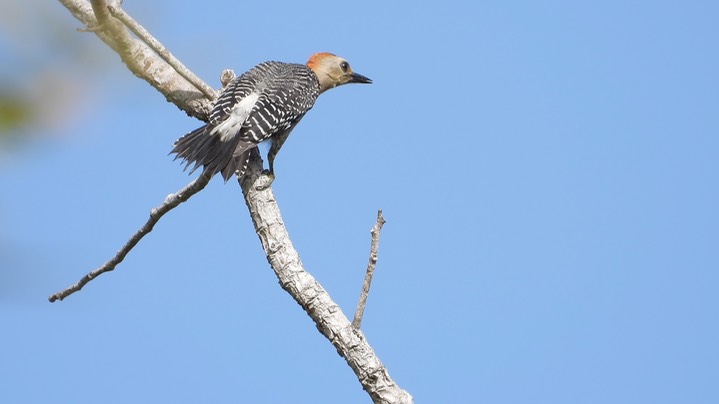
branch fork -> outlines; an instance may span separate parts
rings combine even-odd
[[[381,210],[373,228],[369,262],[360,301],[352,324],[327,292],[303,266],[284,225],[271,186],[271,178],[262,173],[262,162],[257,153],[253,153],[246,174],[239,182],[257,233],[273,270],[281,285],[310,316],[319,330],[333,345],[355,373],[359,381],[375,403],[413,403],[413,397],[395,383],[360,329],[362,318],[373,273],[376,265],[380,230],[384,222]],[[121,9],[117,0],[82,0],[59,0],[74,16],[119,54],[132,73],[146,81],[173,103],[189,115],[206,120],[217,93],[171,55],[167,49]],[[70,287],[49,297],[50,302],[61,300],[78,291],[97,276],[113,270],[164,215],[204,188],[211,179],[208,175],[201,175],[174,194],[170,194],[161,205],[151,210],[146,222],[109,261],[86,275]],[[227,71],[220,77],[223,86],[234,77],[234,73]]]

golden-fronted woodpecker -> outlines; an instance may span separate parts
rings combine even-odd
[[[179,138],[170,153],[185,161],[185,169],[194,164],[191,172],[201,167],[212,175],[220,172],[226,182],[233,174],[242,177],[247,167],[251,150],[263,141],[271,140],[271,146],[267,156],[270,174],[274,173],[273,165],[276,155],[292,130],[302,118],[313,106],[319,95],[326,90],[348,83],[372,83],[370,79],[354,72],[346,60],[331,53],[324,52],[313,54],[305,65],[270,61],[257,65],[227,85],[214,105],[207,124]]]

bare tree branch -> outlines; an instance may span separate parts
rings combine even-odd
[[[281,285],[307,313],[315,323],[318,329],[335,347],[355,373],[363,387],[370,395],[375,403],[412,403],[413,399],[409,393],[397,386],[361,331],[352,325],[339,306],[333,301],[328,293],[304,267],[284,225],[279,209],[270,185],[272,178],[262,173],[262,162],[254,153],[245,177],[241,182],[242,190],[256,230],[271,265]]]
[[[352,324],[353,328],[360,329],[363,316],[374,272],[378,259],[378,254],[380,233],[383,226],[386,223],[382,214],[382,210],[378,210],[377,220],[371,231],[371,243],[369,260],[363,285],[359,301]]]
[[[101,266],[87,274],[76,283],[69,287],[48,297],[50,302],[61,301],[68,296],[78,291],[88,283],[103,273],[114,270],[117,265],[123,261],[126,256],[137,244],[144,236],[151,232],[154,226],[160,219],[165,214],[187,200],[206,186],[211,178],[210,176],[204,173],[177,192],[173,194],[168,195],[163,203],[150,211],[150,216],[146,222],[126,243],[111,259]]]
[[[121,58],[133,74],[147,82],[165,96],[167,100],[174,104],[189,115],[205,121],[215,98],[210,98],[194,85],[181,75],[166,61],[147,44],[131,35],[120,21],[114,18],[110,13],[108,7],[110,1],[115,8],[119,8],[115,0],[92,0],[92,4],[86,0],[59,0],[71,13],[104,42],[119,54]],[[97,18],[94,9],[99,13]]]
[[[255,150],[247,171],[240,184],[256,230],[271,265],[280,282],[281,287],[293,297],[314,321],[318,329],[333,345],[355,373],[363,387],[375,403],[413,403],[412,395],[396,385],[360,330],[354,327],[328,293],[304,268],[286,230],[271,188],[272,178],[262,173],[262,162]],[[185,74],[178,73],[177,64],[170,62],[164,47],[149,44],[130,35],[124,24],[132,25],[131,20],[122,17],[116,0],[92,0],[91,4],[86,0],[59,0],[78,19],[120,55],[123,61],[134,74],[146,81],[161,93],[171,102],[190,115],[206,121],[212,100],[204,86],[191,83],[196,81]],[[73,286],[50,297],[50,301],[60,300],[77,291],[100,274],[112,270],[139,241],[142,237],[148,233],[163,215],[201,190],[211,179],[204,174],[177,193],[169,196],[161,206],[151,211],[150,217],[145,224],[110,261],[88,274]],[[151,35],[144,35],[145,30],[134,27],[132,32],[150,42]],[[230,71],[223,73],[223,83],[233,75]],[[115,7],[111,14],[108,6]]]
[[[156,39],[142,26],[120,8],[110,5],[108,9],[113,16],[118,19],[136,35],[148,45],[179,74],[204,94],[208,99],[215,99],[218,95],[214,90],[198,77],[176,58]]]

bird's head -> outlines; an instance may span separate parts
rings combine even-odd
[[[364,76],[354,72],[346,60],[331,53],[325,52],[313,54],[309,59],[306,65],[317,75],[320,85],[320,92],[345,84],[352,83],[372,83],[372,80]]]

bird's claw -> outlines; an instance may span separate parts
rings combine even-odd
[[[262,172],[262,176],[263,182],[255,188],[260,191],[270,188],[275,179],[275,176],[273,172],[269,170],[263,170]]]

